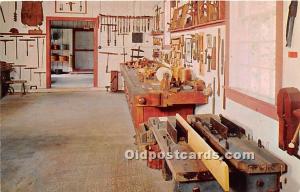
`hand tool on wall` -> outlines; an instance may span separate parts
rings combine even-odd
[[[104,17],[100,16],[100,32],[102,32],[102,30],[103,18]]]
[[[82,5],[82,1],[80,1],[79,11],[81,12],[83,7]]]
[[[28,52],[29,46],[29,41],[36,41],[33,39],[19,39],[19,41],[27,42],[26,43],[26,54],[28,57],[29,54],[29,50]]]
[[[32,70],[34,69],[38,69],[35,67],[26,67],[23,69],[28,69],[30,73],[30,82],[32,79]]]
[[[112,55],[118,55],[118,53],[110,52],[100,52],[98,53],[107,55],[106,69],[106,73],[107,73],[111,72],[108,70],[109,60],[109,56]]]
[[[217,65],[216,60],[216,54],[217,56],[216,49],[216,36],[214,36],[213,39],[213,45],[211,55],[211,70],[216,70],[217,66],[215,65]]]
[[[211,72],[211,59],[212,61],[211,55],[208,54],[207,57],[207,61],[208,65],[207,68],[207,72]]]
[[[108,23],[107,28],[107,46],[110,46],[110,28]]]
[[[15,36],[11,36],[9,37],[14,37],[15,39],[15,51],[16,59],[18,59],[18,38],[22,37],[24,36],[17,35],[13,35]]]
[[[205,52],[205,65],[209,64],[208,63],[208,49],[206,47]]]
[[[123,31],[126,32],[126,25],[125,18],[123,18]]]
[[[7,42],[10,42],[15,40],[9,39],[4,39],[0,40],[0,41],[4,42],[4,52],[6,56],[7,54]]]
[[[129,32],[131,32],[131,15],[129,18]]]
[[[6,23],[6,22],[3,10],[1,5],[0,4],[0,9],[2,17],[4,23]]]
[[[227,79],[226,74],[225,72],[224,74],[224,78],[223,93],[223,110],[226,110],[226,83],[225,85],[226,82],[226,77]]]
[[[215,114],[215,110],[216,98],[215,99],[216,95],[216,78],[214,78],[213,81],[213,89],[212,104],[212,114]]]
[[[44,60],[44,52],[45,44],[45,40],[43,37],[42,42],[42,61],[41,66],[43,66]]]
[[[39,74],[39,84],[40,88],[42,84],[41,81],[41,75],[47,73],[43,71],[36,71],[33,73]]]
[[[126,54],[125,49],[123,46],[123,52],[120,54],[123,55],[123,61],[125,64],[126,58],[127,52]]]
[[[114,25],[114,31],[113,29],[114,35],[114,46],[118,45],[117,44],[117,25]]]
[[[217,46],[218,51],[217,53],[218,57],[217,57],[218,59],[217,68],[218,84],[217,91],[217,95],[220,96],[220,48],[221,40],[221,36],[220,32],[221,34],[221,30],[222,29],[218,28],[218,48]]]
[[[224,72],[224,39],[222,39],[221,44],[221,73],[223,76]]]
[[[69,5],[69,10],[72,11],[73,11],[73,4],[77,4],[75,2],[71,2],[71,1],[65,4]]]
[[[211,34],[207,34],[206,37],[206,47],[209,48],[213,48],[212,35]]]
[[[293,32],[295,17],[296,19],[297,13],[298,1],[296,0],[292,0],[289,7],[288,20],[287,20],[286,37],[286,47],[291,47],[292,41]]]
[[[13,67],[18,67],[19,69],[19,80],[21,80],[22,76],[22,69],[20,68],[25,67],[27,66],[25,65],[13,65]]]
[[[39,44],[39,39],[41,39],[42,37],[42,39],[46,37],[38,36],[34,36],[36,37],[29,37],[32,38],[36,39],[37,47],[37,65],[38,63],[37,67],[39,68],[40,64],[40,60],[39,53],[40,55]]]
[[[13,18],[14,16],[14,21],[17,22],[17,2],[16,0],[14,4],[15,8],[14,6],[14,11]]]
[[[62,11],[63,11],[63,4],[61,2],[59,5],[59,10]]]
[[[122,33],[118,35],[122,35],[122,44],[124,48],[125,45],[125,36],[129,34],[126,33]]]

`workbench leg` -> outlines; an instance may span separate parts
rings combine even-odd
[[[165,181],[169,181],[172,180],[172,174],[166,162],[166,160],[164,160],[162,166],[162,174],[163,178]]]

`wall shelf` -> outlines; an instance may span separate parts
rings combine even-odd
[[[223,25],[225,24],[225,20],[214,20],[216,21],[212,21],[205,23],[201,24],[188,27],[179,29],[170,30],[170,33],[184,32],[192,30],[201,29],[211,27]]]
[[[36,34],[22,33],[0,33],[0,35],[20,35],[27,36],[25,35],[32,36],[37,36],[41,35],[45,36],[47,34],[44,33],[40,34]]]

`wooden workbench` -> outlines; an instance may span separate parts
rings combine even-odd
[[[173,116],[178,113],[185,118],[189,115],[194,113],[194,109],[196,105],[202,105],[208,103],[208,98],[201,91],[189,90],[184,90],[174,93],[169,92],[165,93],[160,90],[160,85],[158,80],[153,80],[146,82],[140,82],[138,78],[136,69],[130,68],[123,64],[120,65],[121,73],[124,79],[125,85],[124,87],[127,100],[131,114],[134,125],[137,131],[140,124],[147,121],[150,117],[154,117]]]
[[[165,160],[168,168],[171,172],[171,176],[174,182],[174,192],[187,192],[193,191],[194,188],[199,188],[201,192],[219,192],[223,191],[218,183],[200,159],[182,159],[172,158],[168,159],[166,158]],[[175,143],[171,138],[167,130],[167,121],[175,127],[176,125],[176,117],[167,117],[167,120],[162,120],[162,118],[155,118],[150,118],[146,123],[149,128],[152,132],[161,151],[161,152],[165,154],[169,152],[174,155],[176,151],[179,153],[186,152],[184,153],[189,153],[193,152],[192,148],[185,142]]]

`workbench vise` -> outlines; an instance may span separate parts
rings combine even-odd
[[[295,155],[296,157],[300,158],[298,154],[299,146],[299,140],[300,118],[300,91],[295,88],[292,87],[288,88],[283,88],[279,91],[277,99],[277,112],[279,120],[279,147],[283,150],[287,151],[287,153],[291,155]]]

